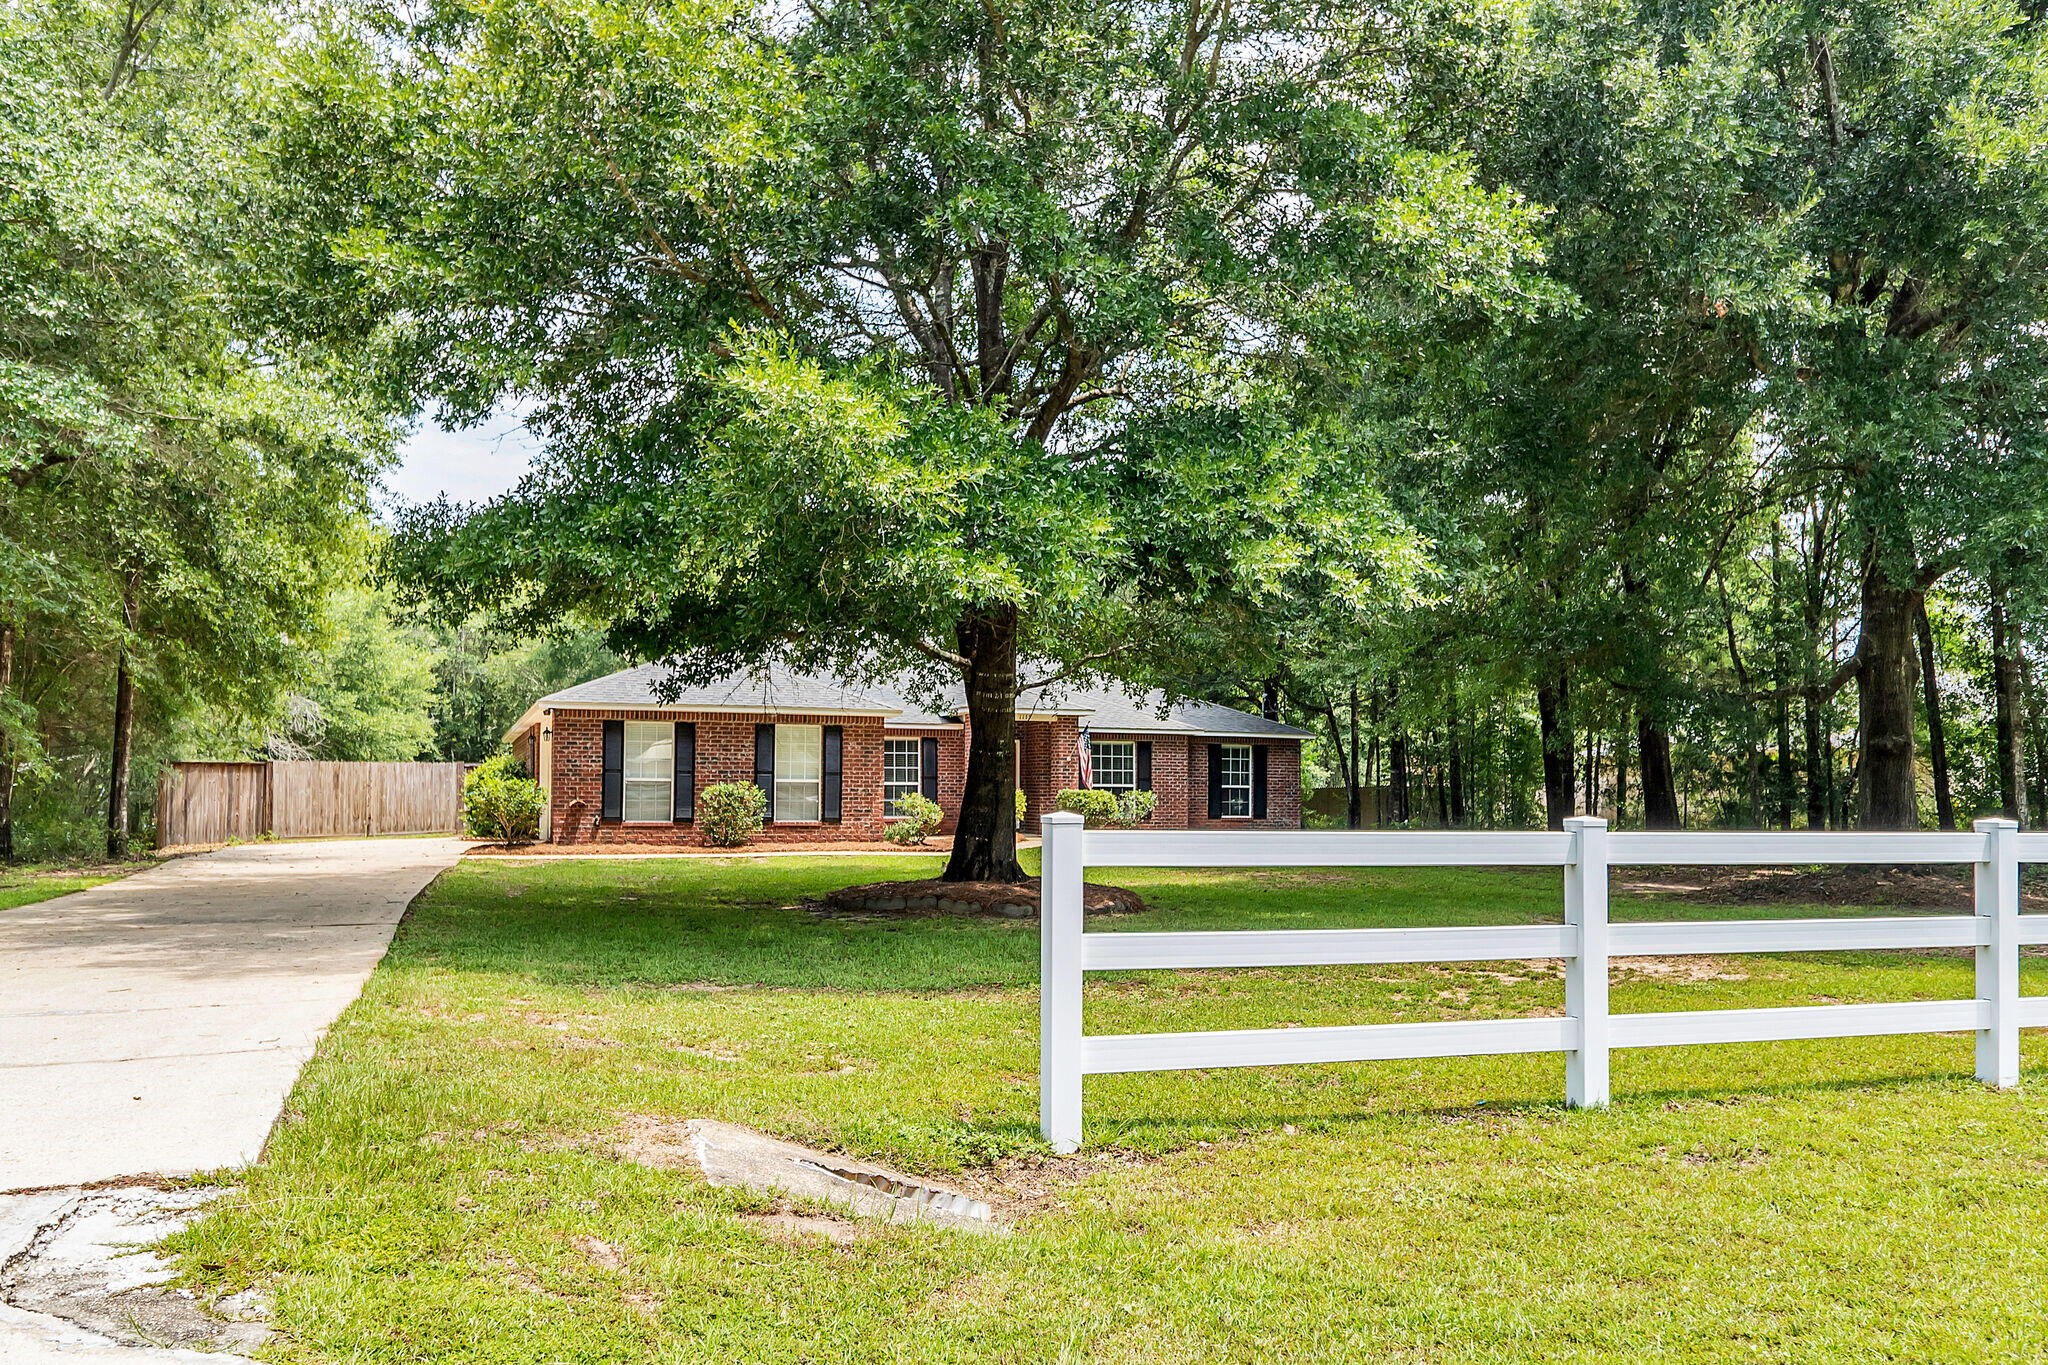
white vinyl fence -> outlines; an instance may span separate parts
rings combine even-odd
[[[1567,1053],[1567,1102],[1585,1108],[1608,1104],[1610,1049],[1933,1032],[1975,1031],[1977,1078],[2002,1089],[2019,1081],[2018,1029],[2048,1024],[2048,998],[2018,995],[2018,948],[2048,942],[2048,915],[2018,914],[2019,863],[2048,860],[2048,834],[2021,834],[2012,820],[1980,819],[1972,832],[1610,833],[1602,818],[1574,818],[1562,833],[1153,833],[1086,830],[1078,814],[1045,816],[1041,910],[1041,1128],[1046,1141],[1066,1153],[1082,1143],[1082,1078],[1088,1074],[1529,1052]],[[1084,933],[1082,892],[1085,870],[1108,866],[1179,867],[1366,866],[1563,866],[1565,923],[1515,926],[1198,932]],[[1497,960],[1560,958],[1566,962],[1566,1014],[1559,1017],[1125,1035],[1084,1035],[1081,986],[1088,971]],[[1608,1008],[1608,963],[1613,956],[1929,948],[1974,947],[1977,994],[1971,999],[1612,1015]],[[1609,924],[1608,884],[1611,865],[1973,864],[1975,914]]]

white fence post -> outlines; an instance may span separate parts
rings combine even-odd
[[[2017,1085],[2020,1077],[2019,1040],[2018,948],[2019,944],[2017,822],[2007,819],[1978,819],[1973,827],[1986,838],[1984,855],[1975,865],[1975,914],[1986,923],[1988,938],[1975,949],[1976,999],[1989,1007],[1988,1027],[1977,1030],[1976,1075],[1981,1082],[2003,1090]]]
[[[1565,918],[1568,925],[1577,927],[1578,955],[1567,960],[1566,1013],[1578,1026],[1578,1046],[1567,1054],[1567,1102],[1574,1108],[1597,1108],[1609,1105],[1608,860],[1608,821],[1597,817],[1572,817],[1563,822],[1572,839],[1565,871]]]
[[[1083,855],[1084,819],[1076,813],[1054,813],[1043,816],[1040,918],[1041,960],[1041,1135],[1059,1153],[1078,1151],[1082,1137],[1082,1109]]]

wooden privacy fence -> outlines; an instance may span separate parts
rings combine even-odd
[[[157,813],[158,842],[162,847],[274,836],[279,838],[455,832],[460,828],[461,780],[472,765],[461,763],[275,761],[271,762],[186,762],[170,764],[160,776]]]
[[[1534,1052],[1565,1052],[1567,1101],[1578,1108],[1608,1104],[1610,1049],[1974,1030],[1977,1078],[2000,1089],[2018,1084],[2020,1027],[2048,1025],[2048,998],[2018,996],[2018,948],[2048,942],[2048,915],[2018,913],[2019,863],[2048,861],[2048,834],[2021,834],[2012,820],[1980,819],[1970,833],[1610,833],[1602,818],[1572,818],[1564,832],[1403,834],[1159,833],[1086,830],[1078,815],[1045,816],[1041,902],[1041,1127],[1056,1151],[1072,1152],[1082,1140],[1082,1083],[1087,1074]],[[1563,924],[1471,927],[1086,934],[1081,910],[1084,869],[1102,866],[1563,866]],[[1563,1017],[1098,1036],[1082,1032],[1082,982],[1089,971],[1506,960],[1561,957],[1566,963],[1566,1008]],[[1974,947],[1976,995],[1970,999],[1613,1015],[1607,1007],[1610,956],[1929,948]],[[1973,864],[1974,915],[1609,924],[1609,867],[1828,864]]]

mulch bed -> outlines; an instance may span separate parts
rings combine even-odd
[[[828,912],[870,914],[936,914],[995,915],[1013,918],[1037,917],[1040,881],[1032,877],[1022,882],[946,882],[936,879],[879,882],[842,888],[822,897],[822,905]],[[1092,915],[1141,912],[1147,907],[1137,894],[1125,888],[1089,883],[1084,884],[1084,913]]]
[[[1615,878],[1615,889],[1653,899],[1665,899],[1700,905],[1836,905],[1948,910],[1955,914],[1972,911],[1973,881],[1968,868],[1920,865],[1915,866],[1851,866],[1808,870],[1775,867],[1703,868],[1640,868]],[[2048,883],[2022,882],[2022,908],[2032,911],[2048,910]]]

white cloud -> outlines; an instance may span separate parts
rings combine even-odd
[[[510,408],[498,410],[474,426],[450,433],[429,416],[418,418],[412,434],[400,448],[402,463],[385,474],[383,504],[387,509],[400,503],[427,502],[444,493],[456,503],[481,502],[509,490],[527,472],[541,447],[525,424],[522,410]]]

